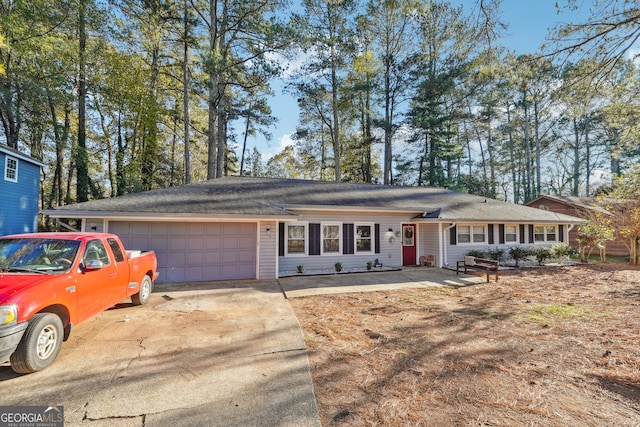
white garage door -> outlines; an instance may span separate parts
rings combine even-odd
[[[154,250],[157,256],[160,275],[158,282],[173,282],[248,279],[256,279],[256,225],[252,223],[181,223],[109,222],[109,231],[120,236],[126,248],[131,249]]]

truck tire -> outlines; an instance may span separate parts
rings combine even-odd
[[[145,275],[141,283],[139,292],[131,296],[132,303],[135,305],[144,305],[149,301],[153,287],[153,283],[150,277]]]
[[[55,314],[51,313],[39,313],[32,316],[30,320],[27,328],[17,348],[10,358],[11,367],[15,373],[27,374],[42,370],[51,365],[56,358],[61,348],[64,332],[61,319]]]

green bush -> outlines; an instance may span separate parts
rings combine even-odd
[[[552,257],[552,255],[550,249],[545,247],[543,247],[535,249],[535,256],[538,263],[538,265],[542,266],[546,260]]]
[[[481,250],[477,249],[473,249],[473,250],[468,251],[466,255],[468,256],[472,256],[478,258],[488,258],[488,252]]]
[[[304,273],[304,269],[303,265],[297,265],[296,268],[297,273],[300,274]]]
[[[561,264],[564,258],[569,258],[575,255],[576,253],[575,249],[570,246],[567,243],[561,242],[553,245],[549,250],[551,256],[558,259],[558,263]]]
[[[334,265],[335,271],[337,272],[341,272],[342,270],[342,263],[338,262],[337,261]]]
[[[534,255],[534,249],[530,247],[522,246],[512,246],[509,251],[509,255],[515,262],[515,266],[519,268],[519,262]]]
[[[495,260],[501,262],[503,262],[505,258],[506,252],[507,251],[503,248],[496,248],[492,249],[488,249],[488,255],[489,259]]]

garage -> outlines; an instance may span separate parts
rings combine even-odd
[[[109,231],[119,235],[127,249],[155,250],[158,261],[159,282],[179,282],[221,280],[256,279],[256,239],[257,227],[255,223],[231,223],[215,222],[211,223],[137,222],[115,222],[109,222]]]

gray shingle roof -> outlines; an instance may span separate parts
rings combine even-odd
[[[402,212],[426,221],[433,220],[456,221],[465,220],[483,221],[555,222],[574,223],[583,222],[579,218],[439,188],[390,186],[269,178],[241,177],[224,177],[208,181],[58,207],[42,212],[57,217],[73,217],[85,214],[103,214],[107,216],[138,215],[161,216],[170,214],[187,215],[278,217],[290,216],[303,209],[392,210]]]

